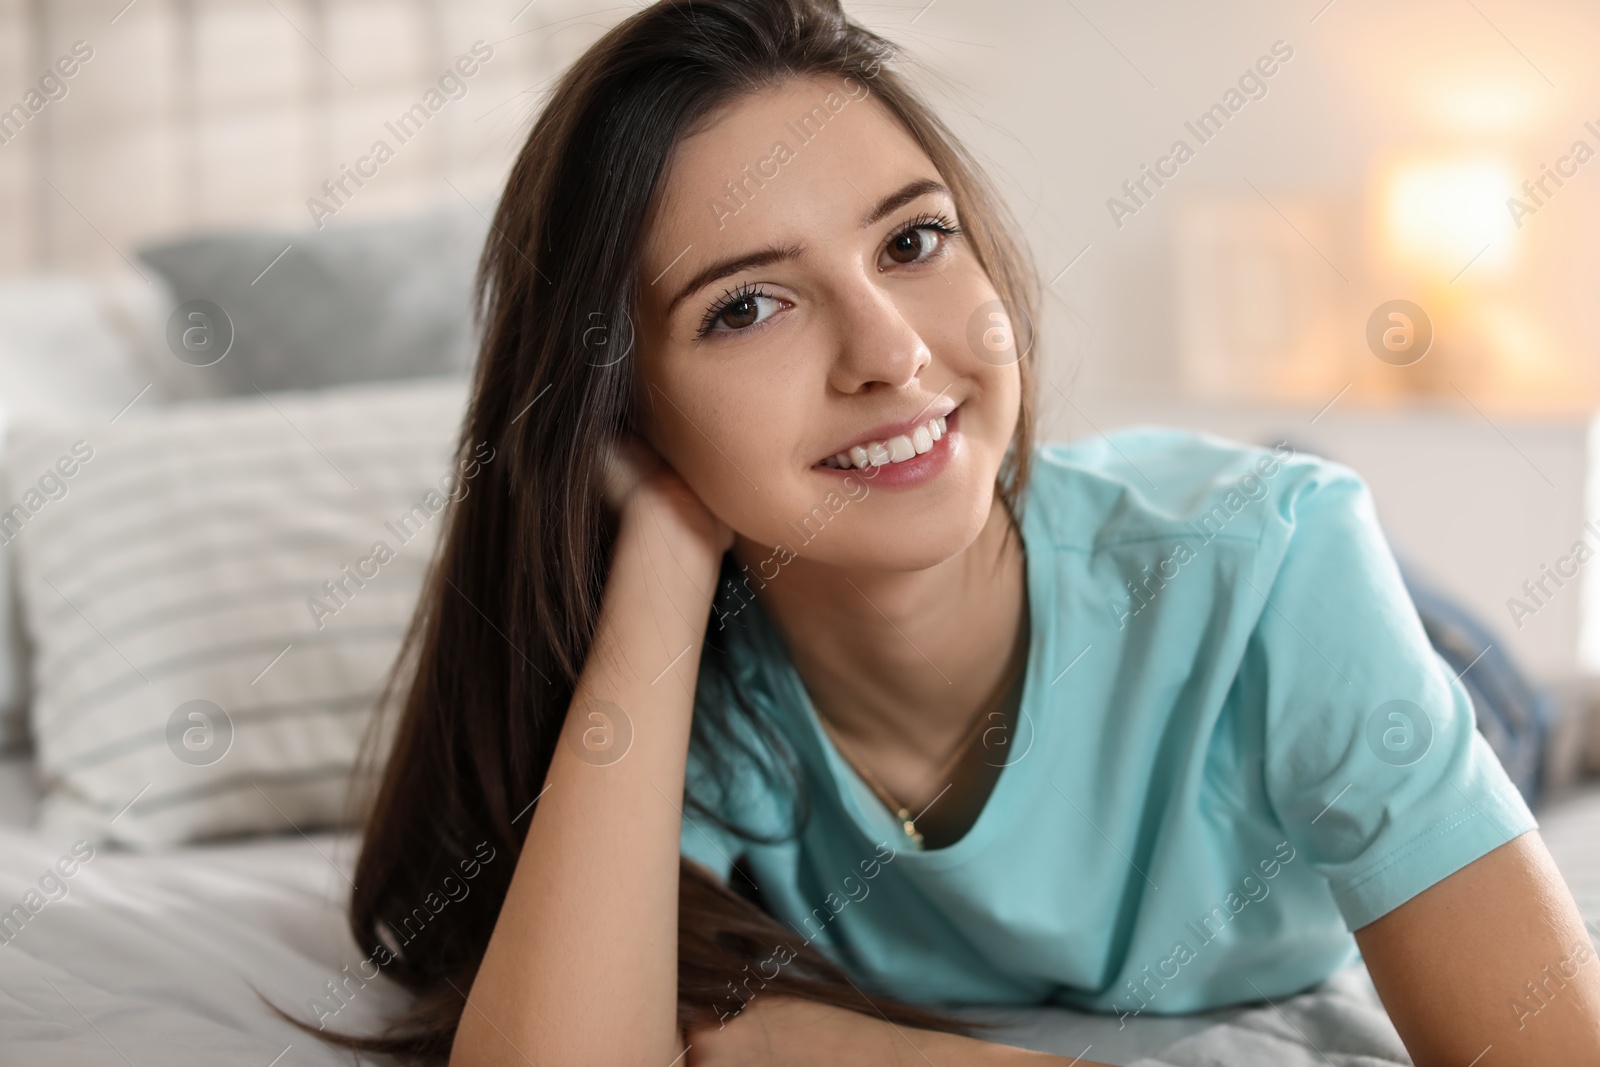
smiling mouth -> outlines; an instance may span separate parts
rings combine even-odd
[[[910,433],[879,440],[864,442],[823,460],[817,465],[836,469],[862,469],[905,462],[929,451],[946,434],[948,427],[947,416],[938,416],[925,421]]]

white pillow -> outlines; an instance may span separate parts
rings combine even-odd
[[[482,462],[494,462],[492,445],[476,444],[474,465],[462,471],[453,450],[467,398],[462,379],[430,380],[131,409],[114,424],[104,419],[49,429],[16,427],[5,467],[11,481],[1,521],[21,522],[11,541],[26,628],[33,648],[31,721],[43,789],[38,828],[60,837],[161,845],[236,834],[331,828],[346,815],[348,777],[357,745],[408,622],[450,498],[471,492]]]
[[[129,272],[130,276],[101,278],[64,274],[0,280],[0,442],[4,441],[7,424],[20,418],[86,418],[103,413],[106,420],[153,383],[150,338],[160,333],[165,293]],[[9,552],[0,536],[0,754],[26,747],[26,658],[12,594]],[[150,405],[165,391],[158,381],[139,402]]]

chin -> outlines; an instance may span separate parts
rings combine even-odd
[[[915,503],[890,493],[871,492],[841,509],[821,532],[808,542],[792,523],[774,532],[781,542],[789,545],[798,557],[809,562],[842,568],[890,571],[916,571],[936,566],[963,552],[976,541],[988,521],[996,495],[995,480],[997,468],[986,463],[971,473],[948,470],[944,491]]]

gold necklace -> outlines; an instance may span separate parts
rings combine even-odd
[[[960,743],[932,777],[936,782],[953,768],[970,748],[974,739],[982,733],[981,728],[988,717],[1015,689],[1026,661],[1023,654],[1028,644],[1027,633],[1028,627],[1024,626],[1012,655],[1006,682],[984,705]],[[922,849],[924,837],[917,829],[909,809],[892,795],[866,767],[853,759],[845,749],[842,739],[826,718],[818,714],[818,719],[846,763],[865,781],[888,810],[892,811],[900,822],[904,833],[916,849]]]

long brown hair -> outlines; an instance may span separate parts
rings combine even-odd
[[[383,1036],[314,1031],[342,1046],[430,1061],[446,1059],[471,985],[486,949],[596,627],[615,531],[600,494],[599,465],[607,442],[633,426],[634,361],[610,357],[632,326],[642,232],[675,143],[739,95],[810,75],[861,80],[917,140],[952,191],[968,240],[1018,327],[1019,352],[1032,347],[1038,284],[1002,206],[970,157],[894,69],[895,47],[846,19],[837,0],[664,0],[627,18],[598,41],[560,79],[510,173],[478,271],[476,307],[484,338],[458,449],[463,459],[482,441],[497,449],[452,510],[381,705],[400,695],[398,722],[379,710],[363,761],[382,776],[367,817],[349,917],[355,940],[417,998]],[[716,1021],[711,1007],[758,962],[785,945],[795,958],[761,990],[873,1013],[908,1026],[971,1032],[972,1027],[933,1009],[863,994],[838,966],[742,895],[685,861],[680,871],[678,1018],[684,1028]],[[736,690],[723,651],[707,646],[703,670],[728,683],[734,699],[695,711],[694,739],[715,769],[736,756],[729,716],[747,716],[761,738],[777,739]],[[1022,411],[996,489],[1016,517],[1032,454],[1032,358],[1022,358]],[[495,858],[477,865],[471,890],[417,929],[408,918],[463,872],[481,841]],[[684,804],[696,816],[728,825],[691,795]]]

